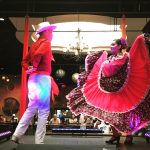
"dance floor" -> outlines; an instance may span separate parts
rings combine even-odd
[[[5,140],[0,142],[0,150],[150,150],[150,144],[148,143],[146,143],[145,139],[141,137],[134,137],[134,143],[130,146],[125,146],[123,143],[123,142],[125,138],[123,137],[121,137],[120,145],[119,146],[106,144],[105,141],[109,139],[111,137],[107,136],[75,136],[67,135],[69,136],[59,135],[47,135],[45,139],[45,144],[38,145],[34,144],[34,136],[32,135],[25,135],[22,140],[25,143],[23,144],[18,144],[14,143],[11,141],[10,140],[6,141]]]

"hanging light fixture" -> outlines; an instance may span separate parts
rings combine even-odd
[[[67,51],[69,52],[73,52],[74,54],[77,58],[81,57],[81,55],[86,54],[90,51],[89,45],[85,43],[83,38],[80,34],[81,32],[79,28],[78,28],[77,32],[77,36],[75,38],[75,42],[74,42],[67,47]]]
[[[58,69],[55,74],[57,76],[55,77],[63,78],[65,75],[65,71],[62,69]]]
[[[77,80],[79,76],[79,73],[74,73],[72,76],[72,81],[75,83],[77,83]]]
[[[90,49],[89,45],[86,43],[85,42],[83,36],[81,36],[81,32],[79,24],[80,22],[79,15],[79,13],[77,17],[78,21],[78,28],[76,32],[77,32],[77,35],[72,43],[69,44],[67,48],[67,51],[73,53],[75,60],[77,60],[77,61],[81,59],[83,55],[84,56],[88,54],[86,53],[89,53]]]

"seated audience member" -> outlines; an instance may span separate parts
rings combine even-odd
[[[10,121],[12,122],[10,123],[18,123],[18,116],[17,118],[15,114],[12,114],[12,117]]]
[[[53,117],[52,119],[51,117],[50,124],[59,125],[60,124],[60,120],[57,116],[57,114],[54,114]]]
[[[80,125],[80,128],[84,128],[83,129],[87,127],[85,126],[93,126],[93,121],[89,116],[82,114],[81,113],[79,121]]]
[[[73,113],[70,119],[69,117],[69,124],[77,124],[78,122],[78,121],[74,114]]]
[[[80,125],[80,129],[86,129],[86,125],[85,116],[84,114],[81,114],[79,120]]]
[[[0,115],[0,123],[5,123],[6,122],[6,118],[2,115]]]
[[[94,128],[100,129],[105,133],[110,133],[111,129],[110,125],[106,122],[98,120],[94,123]]]
[[[100,129],[101,121],[100,120],[96,120],[96,122],[94,124],[94,128],[99,129]]]
[[[93,121],[92,117],[86,116],[85,117],[86,125],[89,126],[93,126]]]
[[[65,123],[66,112],[65,111],[61,111],[61,113],[59,115],[60,122],[63,124]]]

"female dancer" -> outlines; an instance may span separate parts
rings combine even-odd
[[[85,72],[82,72],[79,76],[78,83],[78,87],[74,89],[66,96],[69,101],[68,106],[73,113],[77,115],[83,113],[87,115],[92,116],[110,123],[116,130],[127,135],[130,135],[144,126],[150,121],[150,71],[150,66],[149,47],[148,43],[150,38],[149,34],[142,34],[137,37],[131,48],[129,53],[122,53],[121,50],[127,46],[126,42],[123,38],[114,41],[111,45],[111,50],[113,54],[109,58],[107,52],[103,51],[88,55],[85,61]],[[143,31],[145,33],[150,33],[150,22],[147,29],[146,25]],[[119,143],[120,136],[116,136],[112,142],[116,140]]]

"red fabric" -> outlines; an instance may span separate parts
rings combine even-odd
[[[51,81],[52,89],[51,96],[52,104],[55,108],[56,103],[54,94],[55,95],[58,96],[59,94],[59,89],[56,83],[53,78],[54,77],[51,77]]]
[[[102,73],[103,73],[105,77],[110,77],[117,73],[117,72],[125,62],[128,56],[127,57],[127,53],[125,53],[123,57],[117,60],[109,62],[108,60],[107,63],[104,64],[102,68]]]
[[[49,73],[50,75],[51,73],[51,62],[53,59],[53,57],[51,49],[50,41],[46,39],[39,38],[37,42],[33,43],[30,49],[28,54],[22,62],[22,66],[27,70],[29,65],[31,65],[36,68],[37,68],[37,71],[44,71]]]
[[[21,87],[20,102],[20,111],[19,118],[21,118],[26,108],[27,94],[27,76],[25,71],[22,67],[21,83]],[[25,18],[25,23],[24,36],[24,40],[23,55],[23,59],[24,59],[28,52],[28,45],[29,29],[29,18],[27,15]]]
[[[52,91],[53,94],[58,96],[59,92],[59,89],[56,83],[52,77],[51,78]]]
[[[122,113],[131,110],[141,103],[146,95],[149,89],[150,81],[149,76],[150,78],[150,61],[147,54],[146,47],[144,43],[144,39],[143,36],[139,36],[134,42],[132,47],[131,47],[129,56],[130,58],[130,69],[128,73],[128,79],[127,79],[125,84],[121,90],[116,92],[110,93],[101,89],[99,84],[99,80],[101,72],[101,68],[103,65],[103,63],[106,59],[106,54],[104,53],[95,64],[91,72],[88,77],[86,82],[83,88],[83,92],[85,99],[88,104],[96,107],[108,112],[120,112]]]

